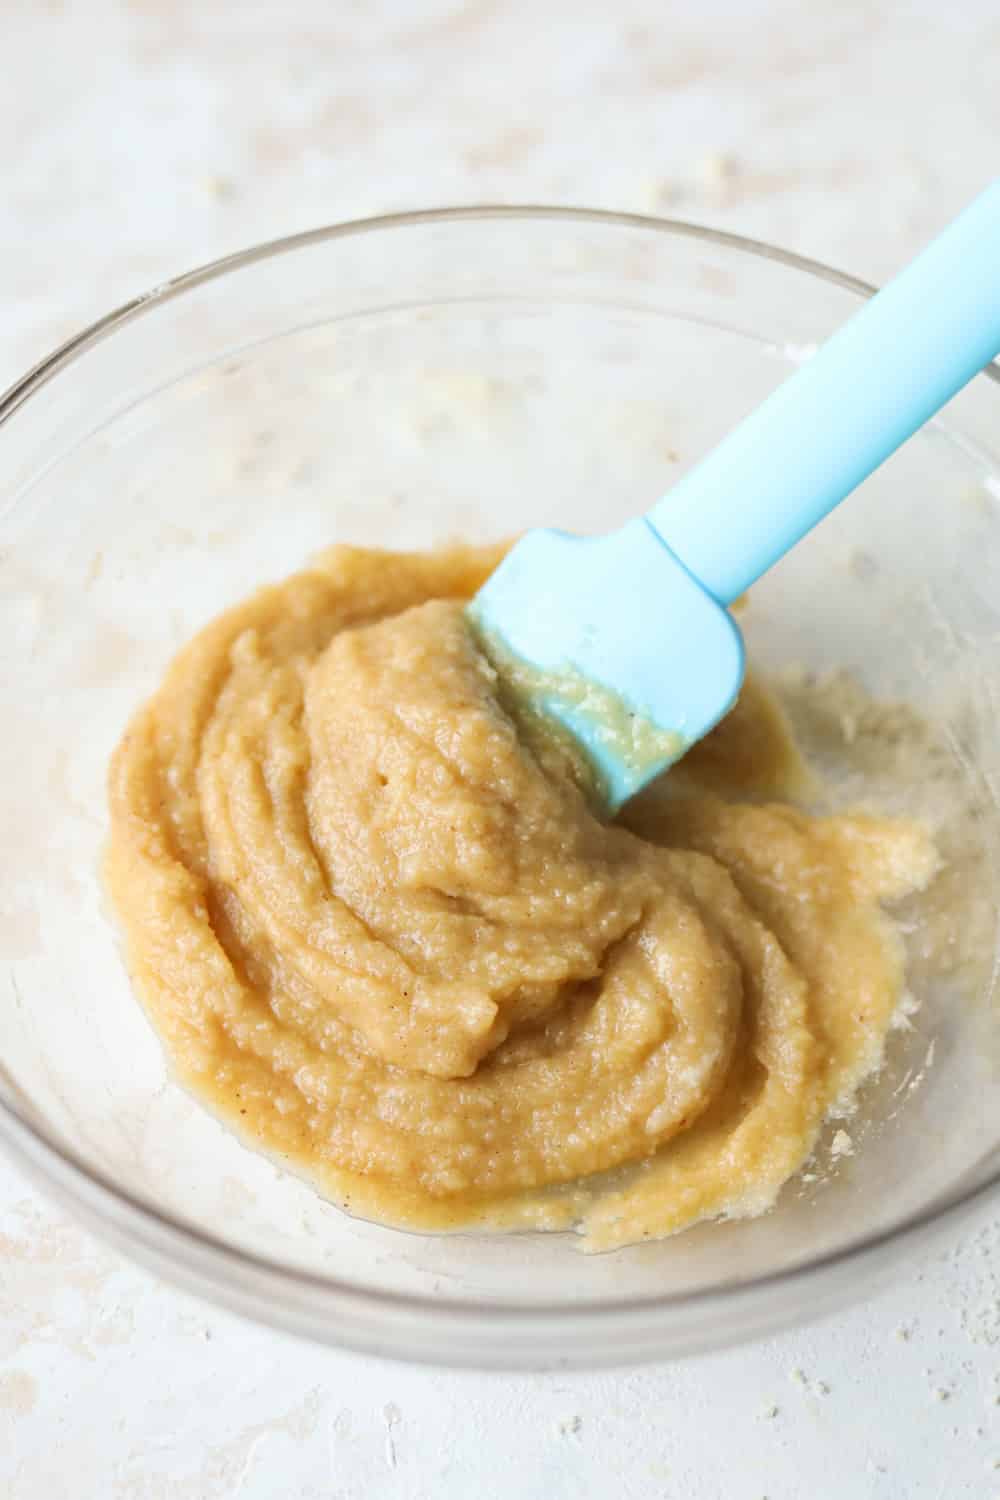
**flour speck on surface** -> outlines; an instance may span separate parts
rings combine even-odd
[[[573,1414],[559,1420],[558,1427],[559,1434],[563,1436],[577,1436],[581,1433],[583,1426],[583,1419],[581,1415],[577,1414]]]

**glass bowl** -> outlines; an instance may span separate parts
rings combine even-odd
[[[703,1226],[671,1240],[587,1258],[569,1236],[410,1235],[351,1219],[241,1145],[168,1078],[159,1047],[129,989],[99,887],[107,758],[130,712],[155,685],[174,650],[217,610],[337,539],[404,548],[506,535],[539,523],[605,530],[646,507],[871,292],[861,283],[764,246],[680,224],[582,211],[475,209],[409,215],[329,228],[255,248],[163,285],[105,318],[34,369],[0,401],[0,612],[5,659],[0,688],[0,1137],[8,1151],[62,1205],[152,1270],[228,1307],[324,1342],[405,1359],[508,1368],[609,1365],[707,1349],[800,1321],[862,1294],[995,1187],[1000,1166],[1000,1072],[992,994],[996,897],[1000,547],[1000,374],[992,368],[755,589],[745,624],[751,656],[767,669],[812,674],[843,668],[871,694],[912,702],[938,726],[934,775],[869,788],[855,778],[839,795],[874,799],[973,830],[936,926],[952,972],[921,963],[922,916],[909,919],[916,1012],[892,1037],[886,1067],[848,1128],[854,1155],[826,1151],[761,1220]]]

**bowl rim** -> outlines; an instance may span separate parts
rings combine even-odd
[[[121,304],[64,341],[0,393],[0,425],[7,421],[19,406],[72,361],[134,319],[179,296],[228,273],[300,248],[374,231],[452,221],[537,219],[593,224],[647,230],[729,248],[760,259],[773,261],[869,299],[878,292],[878,286],[821,262],[756,239],[678,219],[583,207],[536,204],[510,205],[483,204],[412,210],[339,222],[273,238],[207,262],[156,285]],[[1000,363],[990,363],[975,378],[985,377],[1000,385]]]
[[[328,1312],[399,1313],[448,1325],[456,1332],[502,1321],[505,1335],[528,1351],[527,1335],[542,1324],[586,1336],[623,1319],[636,1328],[654,1318],[665,1335],[669,1325],[658,1321],[681,1309],[724,1309],[753,1294],[767,1294],[900,1247],[968,1212],[995,1191],[1000,1181],[1000,1161],[985,1180],[963,1187],[963,1181],[927,1206],[874,1233],[857,1235],[835,1250],[763,1274],[689,1291],[565,1303],[473,1301],[370,1288],[247,1250],[156,1204],[151,1198],[118,1185],[17,1102],[20,1091],[0,1066],[0,1141],[9,1157],[61,1205],[69,1206],[91,1228],[164,1277],[270,1323],[334,1343],[391,1356],[398,1353],[384,1329],[336,1332],[305,1326],[298,1294],[308,1293],[314,1318],[326,1302]],[[450,221],[547,220],[633,230],[723,247],[754,259],[771,261],[867,299],[879,289],[860,278],[758,240],[681,220],[571,206],[482,204],[394,213],[325,225],[263,242],[205,263],[131,298],[63,342],[0,394],[0,427],[66,367],[130,322],[200,286],[258,262],[336,239]],[[403,1358],[455,1363],[448,1350],[420,1351],[413,1340],[419,1329],[414,1323]],[[991,363],[979,375],[1000,387],[1000,364]],[[243,1296],[233,1290],[233,1276],[244,1278]],[[509,1368],[524,1368],[514,1352]],[[655,1348],[637,1358],[658,1358]],[[459,1354],[458,1363],[481,1363]]]

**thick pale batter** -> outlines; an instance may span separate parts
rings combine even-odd
[[[788,805],[806,776],[776,707],[752,682],[729,719],[611,827],[592,815],[567,748],[515,725],[503,685],[470,636],[461,607],[500,558],[497,549],[407,556],[336,548],[305,571],[231,609],[188,645],[129,729],[112,763],[108,878],[135,983],[180,1079],[252,1143],[309,1177],[331,1198],[366,1216],[413,1227],[583,1227],[586,1248],[601,1249],[675,1231],[705,1217],[761,1212],[811,1153],[823,1118],[877,1066],[903,980],[901,943],[881,907],[928,882],[937,857],[919,827],[866,816],[815,819]]]

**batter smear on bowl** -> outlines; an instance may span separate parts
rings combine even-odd
[[[752,678],[731,716],[610,825],[600,819],[570,744],[518,716],[517,702],[469,629],[463,608],[504,553],[498,548],[399,554],[335,547],[303,571],[221,615],[183,650],[128,730],[111,764],[107,877],[134,984],[165,1046],[175,1076],[252,1145],[306,1176],[330,1199],[384,1223],[417,1228],[579,1228],[584,1248],[598,1250],[672,1233],[705,1218],[761,1213],[811,1154],[824,1119],[877,1068],[904,982],[903,945],[884,907],[927,885],[939,861],[921,826],[867,815],[815,817],[797,807],[808,777],[778,708]]]

